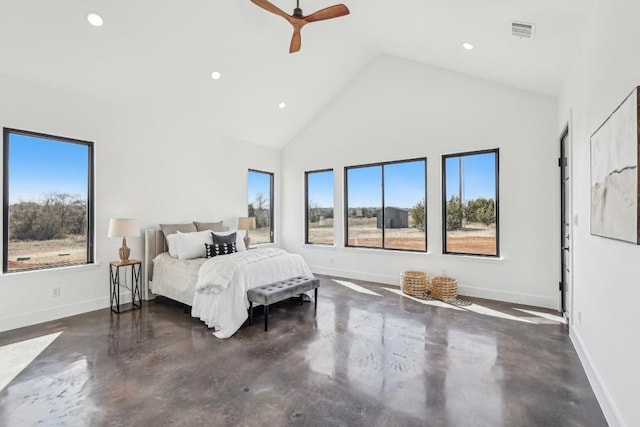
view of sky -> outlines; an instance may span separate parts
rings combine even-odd
[[[12,133],[9,137],[9,199],[10,204],[22,201],[40,201],[45,194],[53,192],[63,192],[78,196],[83,199],[87,199],[88,165],[88,146],[81,144],[60,142],[60,141]]]
[[[308,173],[308,194],[309,202],[317,204],[317,207],[324,208],[334,208],[334,176],[333,171],[325,171],[321,172]]]
[[[391,207],[411,208],[425,198],[425,165],[424,161],[407,162],[384,165],[385,187],[385,205]],[[348,169],[348,207],[380,207],[382,203],[382,166],[369,166],[365,167]]]
[[[495,198],[495,152],[446,158],[446,185],[447,199],[459,193],[459,166],[462,165],[463,198],[465,201],[481,197],[488,198]],[[425,162],[418,161],[384,164],[385,194],[385,206],[411,208],[425,198]],[[382,203],[382,165],[348,168],[348,207],[380,207]],[[308,176],[308,191],[309,199],[320,207],[334,207],[334,175],[333,171],[311,173]],[[263,173],[249,172],[249,201],[253,201],[258,192],[262,192],[267,197],[269,193],[269,175]]]
[[[265,199],[265,203],[264,208],[269,208],[270,183],[270,179],[271,175],[264,173],[252,171],[249,171],[248,176],[248,202],[252,203],[256,200],[256,196],[260,193],[262,193]]]
[[[455,157],[449,157],[446,161],[446,187],[447,201],[454,195],[458,196],[460,191],[459,182],[459,165],[462,164],[462,197],[464,201],[480,198],[495,198],[495,159],[496,161],[495,153],[486,153]]]

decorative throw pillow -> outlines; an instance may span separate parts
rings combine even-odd
[[[240,232],[232,231],[222,232],[218,232],[214,231],[213,234],[214,236],[227,237],[232,235],[236,235],[236,247],[238,252],[241,252],[246,250],[246,248],[244,242],[244,233]]]
[[[211,232],[212,237],[214,245],[216,243],[224,244],[222,243],[232,243],[236,242],[237,238],[236,237],[236,232],[228,233],[230,234],[224,233],[225,234]]]
[[[210,258],[214,257],[233,253],[237,252],[235,241],[230,243],[221,243],[215,242],[212,244],[205,243],[206,254],[206,258]]]

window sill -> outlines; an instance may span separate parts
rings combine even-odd
[[[96,270],[100,268],[102,264],[99,262],[95,262],[90,264],[73,265],[39,269],[27,270],[20,271],[6,272],[1,275],[4,277],[16,277],[24,275],[41,274],[64,274],[77,272],[82,271],[87,271]]]
[[[319,249],[334,250],[337,248],[335,244],[319,244],[305,243],[304,246],[306,248]]]
[[[423,256],[426,255],[432,255],[432,252],[428,251],[413,251],[400,249],[380,248],[359,247],[349,246],[345,246],[344,249],[348,251],[359,252],[377,253],[390,254],[403,254]]]
[[[465,260],[463,261],[468,261],[484,263],[499,263],[505,261],[505,258],[501,257],[477,255],[467,254],[457,254],[446,253],[440,254],[443,258]]]

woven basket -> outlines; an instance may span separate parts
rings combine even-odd
[[[402,280],[402,291],[406,294],[417,297],[424,297],[428,293],[429,287],[429,282],[427,273],[418,271],[404,271],[401,276]]]
[[[444,301],[458,298],[457,297],[457,280],[449,277],[438,276],[432,278],[430,284],[431,292],[431,296],[437,299],[444,300]]]

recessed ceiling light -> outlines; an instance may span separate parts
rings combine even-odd
[[[282,102],[281,103],[280,102],[278,106],[280,109],[284,109],[286,107],[286,103]]]
[[[218,71],[213,71],[211,74],[211,78],[215,80],[217,80],[221,78],[221,73]]]
[[[469,50],[471,50],[475,47],[470,43],[465,42],[465,43],[462,44],[463,48]]]
[[[87,19],[90,24],[96,27],[98,27],[102,26],[104,22],[102,17],[96,13],[90,13],[87,15]]]

